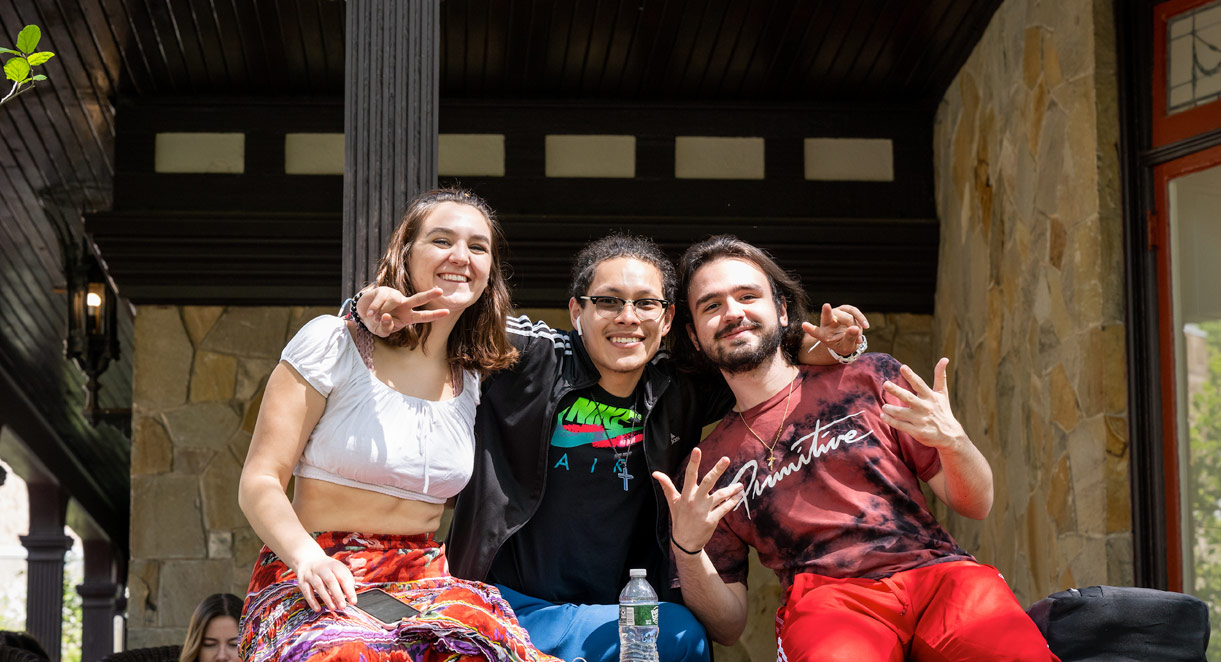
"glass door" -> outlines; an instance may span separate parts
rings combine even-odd
[[[1163,411],[1167,490],[1171,584],[1210,603],[1214,628],[1221,627],[1221,146],[1188,156],[1154,168],[1158,186],[1157,243],[1163,355]],[[1221,632],[1213,632],[1213,639],[1221,642]],[[1221,659],[1221,649],[1209,659]]]

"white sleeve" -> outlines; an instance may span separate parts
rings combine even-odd
[[[285,347],[280,359],[288,363],[316,390],[323,396],[328,396],[335,385],[343,380],[346,362],[341,360],[345,345],[350,343],[347,325],[341,318],[325,314],[312,320],[303,326]]]
[[[473,394],[474,404],[477,406],[481,400],[481,391],[482,381],[477,371],[464,371],[464,388],[470,388]]]

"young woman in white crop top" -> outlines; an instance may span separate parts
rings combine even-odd
[[[255,566],[242,619],[240,651],[243,660],[375,659],[386,660],[551,660],[536,650],[495,588],[450,577],[441,545],[434,540],[446,499],[457,494],[470,477],[474,454],[473,423],[481,375],[511,365],[516,357],[503,328],[510,301],[499,261],[504,238],[490,208],[476,196],[461,190],[436,190],[415,199],[391,238],[378,270],[377,285],[397,288],[413,302],[415,324],[383,340],[340,318],[324,316],[307,323],[290,342],[268,380],[239,487],[239,504],[265,546]],[[377,587],[415,607],[421,614],[386,625],[361,610],[361,591]],[[296,475],[291,503],[285,493],[290,479]]]

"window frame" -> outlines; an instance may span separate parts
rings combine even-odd
[[[1167,90],[1167,29],[1169,22],[1178,16],[1211,3],[1216,0],[1171,0],[1154,6],[1153,45],[1153,116],[1152,121],[1153,147],[1159,147],[1183,140],[1215,129],[1221,125],[1221,99],[1173,114],[1167,114],[1168,97]]]

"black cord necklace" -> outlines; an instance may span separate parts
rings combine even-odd
[[[625,492],[629,491],[629,481],[636,477],[629,473],[627,464],[632,452],[631,446],[632,442],[630,437],[626,438],[623,444],[617,446],[610,436],[605,415],[606,410],[609,406],[599,401],[598,406],[598,418],[603,427],[604,437],[612,451],[616,460],[616,466],[620,466],[620,470],[616,475],[623,480],[623,488]],[[633,405],[628,408],[629,416],[629,423],[639,416],[643,424],[643,415],[639,410],[639,391],[633,395]],[[619,436],[628,436],[628,432]],[[643,425],[642,425],[641,434],[643,438]],[[621,453],[621,449],[627,449]]]

